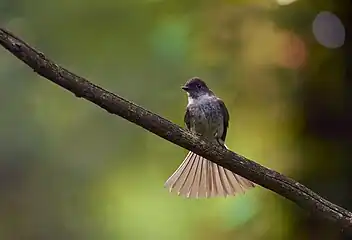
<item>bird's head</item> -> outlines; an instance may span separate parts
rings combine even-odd
[[[182,88],[182,89],[188,93],[189,97],[193,98],[197,98],[204,95],[209,95],[212,93],[210,89],[207,86],[204,81],[197,77],[192,77],[194,78],[189,79]]]

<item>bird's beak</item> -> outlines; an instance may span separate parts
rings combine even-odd
[[[182,86],[181,88],[185,91],[188,91],[190,89],[186,86]]]

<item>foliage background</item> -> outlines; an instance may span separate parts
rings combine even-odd
[[[283,6],[272,0],[197,0],[193,1],[175,0],[88,1],[0,0],[0,23],[64,67],[181,125],[187,97],[179,88],[191,76],[200,76],[227,103],[231,117],[227,145],[235,151],[294,178],[331,200],[352,210],[350,185],[351,177],[349,123],[352,119],[349,72],[346,48],[329,49],[319,44],[312,33],[312,22],[320,11],[332,11],[346,23],[348,2],[301,0]],[[162,185],[186,155],[186,150],[169,143],[120,118],[111,115],[39,77],[1,48],[0,58],[0,239],[247,239],[343,239],[340,233],[312,218],[288,201],[260,187],[242,196],[226,199],[186,200],[169,193]]]

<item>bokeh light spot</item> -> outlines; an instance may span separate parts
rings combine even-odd
[[[344,44],[345,38],[345,29],[340,19],[334,14],[330,12],[325,11],[319,13],[316,17],[313,22],[312,30],[315,37],[318,42],[322,45],[328,48],[336,48],[340,47]]]
[[[288,5],[296,1],[297,0],[277,0],[277,3],[280,5]]]

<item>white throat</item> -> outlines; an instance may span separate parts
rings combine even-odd
[[[212,96],[208,94],[206,94],[202,95],[197,98],[192,98],[189,93],[187,93],[188,97],[188,105],[190,105],[196,103],[202,102],[211,98]]]

